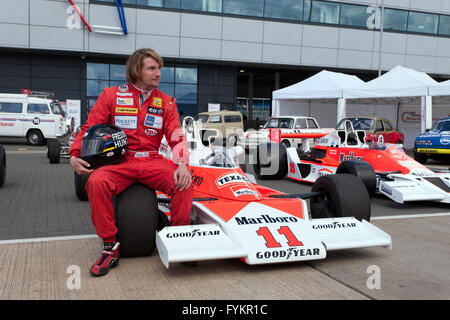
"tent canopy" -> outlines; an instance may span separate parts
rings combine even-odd
[[[435,85],[430,86],[429,89],[429,94],[432,96],[450,96],[450,80],[448,80],[439,83]]]
[[[344,93],[344,98],[354,99],[375,98],[407,97],[422,96],[427,96],[429,93],[429,86],[435,86],[439,83],[425,73],[410,69],[401,66],[397,66],[388,72],[377,78],[357,87],[346,89]]]
[[[299,99],[318,99],[343,98],[343,89],[359,87],[365,83],[365,82],[358,78],[357,76],[323,70],[311,77],[293,85],[275,91],[271,94],[274,100],[283,100],[290,99],[294,100]]]

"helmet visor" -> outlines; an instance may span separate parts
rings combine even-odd
[[[103,146],[104,142],[103,139],[99,138],[92,138],[88,139],[84,139],[82,144],[81,153],[81,157],[90,157],[88,156],[96,155],[103,152],[104,150],[110,148],[107,146]],[[111,140],[107,142],[112,143],[112,147],[114,147],[114,145]]]

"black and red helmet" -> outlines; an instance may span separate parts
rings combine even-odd
[[[95,169],[101,166],[122,162],[125,156],[128,144],[127,137],[124,131],[120,128],[114,125],[106,124],[98,124],[89,128],[85,133],[82,139],[81,154],[81,158],[86,161],[91,165],[91,169]]]

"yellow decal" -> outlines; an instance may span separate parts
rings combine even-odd
[[[160,98],[155,97],[153,100],[153,105],[157,107],[162,107],[162,99]]]
[[[115,110],[116,113],[128,113],[137,114],[139,109],[135,108],[119,107],[116,107]]]

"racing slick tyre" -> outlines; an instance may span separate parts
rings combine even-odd
[[[48,139],[47,142],[48,153],[49,162],[52,164],[59,163],[60,161],[60,155],[61,149],[59,141],[55,139]]]
[[[156,192],[138,183],[131,186],[120,194],[115,197],[114,202],[115,222],[118,229],[117,240],[120,244],[120,255],[125,257],[150,255],[154,251],[156,244],[155,240],[156,232],[160,223],[160,217],[158,210]]]
[[[414,160],[415,160],[420,163],[423,164],[425,164],[427,162],[427,158],[426,154],[422,153],[420,153],[414,152]]]
[[[376,189],[376,175],[374,170],[372,166],[368,162],[364,161],[355,161],[351,160],[349,161],[345,161],[340,164],[337,169],[336,174],[340,174],[345,173],[354,175],[361,179],[370,195],[374,193]]]
[[[0,145],[0,187],[3,185],[6,177],[6,153],[4,147]]]
[[[81,201],[87,201],[88,199],[88,195],[86,190],[85,187],[89,177],[89,175],[80,175],[75,172],[74,173],[74,179],[75,191],[77,198]]]
[[[320,193],[320,195],[311,198],[310,203],[310,212],[313,219],[323,218],[346,217],[354,217],[359,220],[363,220],[370,221],[371,213],[371,208],[369,195],[362,181],[354,175],[348,174],[339,174],[337,175],[328,175],[320,177],[313,185],[311,191]]]
[[[268,143],[264,144],[261,144],[257,146],[256,162],[253,166],[254,172],[258,179],[282,179],[287,174],[288,170],[287,155],[286,148],[284,145],[275,143]]]

